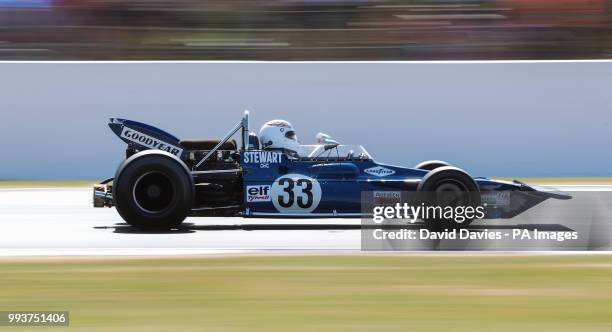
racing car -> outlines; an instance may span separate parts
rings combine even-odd
[[[110,118],[109,128],[127,144],[126,155],[113,177],[94,186],[94,207],[114,207],[126,223],[140,229],[170,229],[178,227],[188,216],[225,216],[294,218],[361,217],[368,213],[362,209],[362,193],[367,192],[375,193],[379,197],[394,197],[403,192],[433,192],[433,199],[446,204],[487,205],[487,219],[514,217],[549,198],[566,199],[572,198],[564,193],[533,186],[517,181],[505,181],[483,177],[473,177],[463,170],[442,161],[435,160],[423,162],[411,168],[388,165],[375,161],[362,146],[341,144],[326,134],[318,133],[315,145],[301,145],[291,124],[283,120],[268,121],[257,134],[249,130],[249,112],[246,111],[240,121],[221,139],[209,140],[180,139],[160,129],[140,122],[117,118]]]

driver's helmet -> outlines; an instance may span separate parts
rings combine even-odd
[[[297,152],[299,145],[295,132],[292,126],[289,122],[282,120],[271,120],[263,125],[259,133],[260,141],[264,149],[275,148],[285,149],[293,152]]]

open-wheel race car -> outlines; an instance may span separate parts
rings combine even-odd
[[[363,147],[340,144],[324,133],[317,134],[315,145],[299,145],[293,127],[286,121],[274,120],[266,123],[258,134],[249,131],[249,113],[245,112],[241,120],[221,140],[181,140],[166,132],[143,123],[116,118],[111,119],[109,125],[113,132],[127,144],[126,158],[119,166],[114,177],[104,181],[94,187],[94,207],[114,207],[127,223],[140,229],[168,229],[178,227],[187,216],[226,216],[299,218],[310,217],[364,217],[362,209],[362,192],[371,192],[394,195],[398,192],[431,192],[439,202],[453,202],[452,197],[460,197],[464,205],[487,205],[487,218],[511,218],[550,198],[567,199],[572,198],[564,193],[534,187],[518,181],[505,181],[481,177],[473,177],[464,171],[441,161],[426,161],[412,168],[387,165],[376,162]],[[233,136],[239,136],[238,144]]]

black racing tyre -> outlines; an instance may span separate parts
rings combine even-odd
[[[481,198],[478,185],[470,175],[464,171],[458,168],[450,166],[442,166],[431,171],[422,179],[417,188],[419,196],[419,200],[427,206],[438,206],[445,207],[449,206],[454,208],[460,206],[477,208],[481,203]],[[474,219],[466,219],[459,223],[453,222],[453,224],[445,223],[448,226],[468,226]],[[439,218],[434,221],[441,221]]]
[[[189,170],[181,160],[167,152],[155,150],[146,150],[133,155],[122,163],[118,169],[114,179],[113,192],[113,197],[116,209],[122,218],[130,225],[143,230],[161,230],[174,228],[182,223],[192,208],[195,194],[195,187]]]
[[[437,160],[430,160],[428,161],[424,161],[420,163],[414,167],[415,169],[428,170],[433,170],[437,168],[447,166],[452,166],[448,163],[443,161]]]

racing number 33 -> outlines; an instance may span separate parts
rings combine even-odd
[[[321,187],[317,180],[311,178],[300,174],[287,174],[277,179],[272,186],[272,200],[276,209],[281,212],[310,212],[318,206],[321,198]]]
[[[279,205],[285,208],[288,208],[294,205],[295,197],[295,185],[301,188],[301,194],[297,198],[297,205],[301,208],[306,209],[311,207],[313,203],[312,185],[312,181],[308,179],[299,179],[296,181],[290,178],[281,178],[279,181],[279,185],[283,187],[284,191],[288,195],[279,195],[277,197]],[[303,198],[305,194],[306,199]]]

